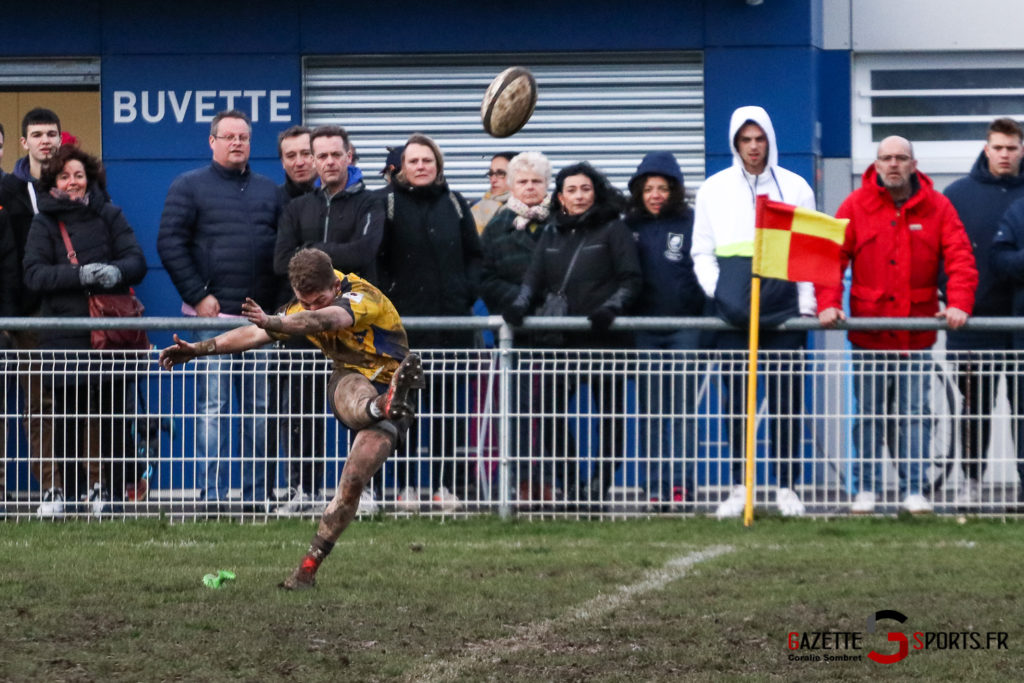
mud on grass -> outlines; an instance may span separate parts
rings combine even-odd
[[[272,680],[301,681],[501,680],[505,681],[868,680],[891,674],[918,680],[1011,680],[1024,663],[1019,562],[1024,546],[1020,525],[981,521],[960,525],[948,520],[763,520],[750,529],[704,519],[607,522],[504,522],[490,517],[455,521],[374,519],[352,525],[322,569],[315,590],[294,595],[275,588],[303,554],[314,528],[307,522],[163,524],[157,521],[94,524],[0,523],[0,681]],[[896,609],[909,616],[905,631],[1003,631],[1009,633],[1008,650],[914,651],[906,660],[885,668],[872,662],[826,664],[788,661],[788,631],[864,631],[867,617],[877,609]],[[218,591],[202,586],[202,575],[219,569],[232,569],[239,578]],[[892,652],[881,624],[864,649]],[[715,547],[729,548],[679,569],[678,561]]]

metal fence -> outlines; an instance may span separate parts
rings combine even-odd
[[[499,348],[422,351],[428,384],[420,394],[418,420],[407,441],[372,480],[374,500],[365,499],[361,514],[457,514],[586,515],[713,514],[739,480],[748,353],[713,350],[551,350],[510,348],[510,330],[495,317],[446,320],[443,324],[495,330]],[[315,350],[265,349],[226,359],[215,370],[223,379],[232,418],[211,421],[197,398],[197,386],[214,376],[211,368],[194,362],[170,372],[157,368],[155,352],[2,351],[0,367],[7,382],[3,412],[6,429],[6,517],[12,519],[79,517],[89,519],[165,516],[183,519],[229,516],[257,519],[286,514],[316,516],[333,493],[353,436],[332,417],[325,395],[330,364]],[[1019,498],[1016,404],[1024,358],[1019,352],[948,353],[942,349],[906,354],[854,352],[844,348],[837,333],[817,334],[837,347],[759,354],[756,508],[771,514],[780,484],[793,490],[813,516],[848,515],[866,462],[877,467],[878,514],[895,514],[906,491],[920,491],[940,514],[1016,515]],[[656,328],[678,324],[713,330],[725,325],[709,319],[624,319],[616,322],[622,328]],[[145,318],[147,329],[196,329],[224,322]],[[224,500],[206,500],[203,474],[223,470],[228,490]],[[584,327],[585,319],[531,320],[532,327]],[[66,498],[59,515],[41,499],[51,489],[60,488]],[[287,507],[289,489],[302,488],[309,500]],[[435,327],[441,320],[413,319],[409,328]],[[865,410],[868,393],[881,397],[872,411]],[[792,321],[788,329],[816,327],[812,321]],[[1002,319],[989,328],[1002,329],[1021,321]],[[964,419],[965,405],[983,419]],[[90,319],[65,319],[72,325],[88,326]],[[903,321],[904,325],[938,325],[933,321]],[[23,329],[47,324],[19,322]]]

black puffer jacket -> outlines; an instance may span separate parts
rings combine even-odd
[[[37,199],[40,212],[33,220],[26,242],[24,269],[25,285],[41,296],[41,314],[45,317],[89,317],[88,296],[89,292],[128,293],[130,286],[141,282],[147,271],[144,255],[132,229],[119,207],[107,202],[100,192],[90,189],[88,205],[66,198],[56,198],[48,194],[40,194]],[[122,273],[121,283],[107,291],[97,287],[90,290],[81,285],[79,275],[80,266],[90,263],[104,263],[116,266]],[[40,333],[40,348],[90,349],[90,330],[46,330]],[[60,221],[64,222],[79,264],[74,266],[70,261],[59,227]]]
[[[974,254],[979,276],[973,316],[1013,316],[1013,283],[998,277],[992,266],[990,250],[1001,219],[1014,202],[1024,197],[1024,175],[996,176],[990,172],[987,154],[982,150],[969,175],[954,182],[945,189],[944,194],[953,204],[967,232]],[[947,349],[996,349],[1011,348],[1013,333],[1005,331],[976,331],[959,330],[946,332],[946,345]],[[944,274],[940,285],[945,293],[946,279]]]
[[[14,294],[17,305],[15,315],[31,315],[38,311],[39,303],[38,296],[23,286],[23,273],[24,251],[28,233],[35,213],[31,201],[28,186],[33,181],[29,172],[28,157],[23,157],[16,162],[14,172],[6,174],[0,179],[0,203],[8,217],[8,222],[16,252],[17,273],[16,271],[17,289]]]
[[[298,249],[309,247],[320,249],[330,255],[334,268],[345,273],[353,273],[376,284],[376,258],[383,234],[384,212],[382,197],[366,190],[364,183],[360,182],[345,189],[331,197],[327,197],[323,188],[295,199],[286,206],[280,220],[275,250],[274,269],[278,275],[287,276],[288,262]]]
[[[402,316],[468,316],[478,295],[482,260],[482,251],[474,219],[468,204],[460,194],[449,190],[447,184],[414,187],[398,182],[383,195],[387,217],[378,262],[379,287],[392,302]],[[410,345],[415,348],[431,347],[450,348],[472,345],[472,332],[409,332]]]
[[[20,310],[19,303],[23,285],[20,279],[21,268],[18,259],[18,252],[14,235],[9,223],[7,212],[0,205],[0,315],[7,317],[18,315]],[[1,349],[7,340],[0,340]]]
[[[222,313],[239,316],[244,298],[251,297],[268,311],[276,305],[282,284],[273,267],[278,220],[281,208],[277,186],[268,178],[253,172],[247,167],[244,171],[231,170],[213,162],[208,166],[178,175],[168,190],[158,234],[157,247],[162,262],[184,302],[193,306],[210,294],[218,299]]]
[[[569,276],[565,291],[570,316],[588,316],[601,307],[620,315],[627,311],[639,295],[642,285],[641,272],[636,248],[631,231],[618,217],[617,209],[606,206],[596,205],[582,215],[573,217],[560,212],[541,236],[515,305],[528,304],[530,309],[545,298],[547,292],[558,292],[568,272]],[[632,338],[628,333],[610,332],[600,335],[589,332],[566,334],[566,346],[583,348],[594,347],[632,347]],[[579,255],[569,274],[569,267],[576,249],[582,243]]]

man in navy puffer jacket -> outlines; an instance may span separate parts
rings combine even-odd
[[[202,317],[240,317],[242,302],[249,296],[267,310],[274,310],[282,284],[273,267],[277,223],[281,209],[277,187],[272,180],[249,169],[251,122],[244,112],[233,110],[217,114],[212,120],[209,141],[213,158],[211,165],[184,173],[175,179],[168,192],[159,229],[157,245],[160,257],[183,301],[182,313]],[[266,388],[265,358],[259,353],[204,361],[206,367],[197,370],[196,411],[204,416],[197,421],[195,482],[207,502],[219,510],[228,493],[229,472],[224,460],[231,456],[231,395],[239,396],[246,419],[242,421],[243,499],[251,506],[266,499],[264,468],[266,457]],[[196,330],[195,341],[208,341],[224,330]],[[233,358],[245,364],[229,366]]]
[[[956,209],[970,239],[979,275],[974,312],[976,316],[1012,316],[1013,283],[997,276],[988,255],[1001,218],[1012,203],[1024,197],[1024,177],[1020,173],[1021,162],[1024,157],[1024,130],[1014,119],[1000,118],[989,124],[985,146],[968,175],[951,184],[944,193]],[[991,416],[995,404],[1000,374],[1006,373],[1010,384],[1008,395],[1011,405],[1018,404],[1015,375],[1006,371],[1010,368],[1001,354],[1013,348],[1013,332],[973,331],[947,331],[946,346],[956,364],[958,386],[963,398],[960,426],[962,457],[966,477],[954,501],[968,507],[980,503],[980,483],[985,473],[985,457],[991,431]]]

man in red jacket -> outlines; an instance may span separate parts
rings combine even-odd
[[[852,317],[936,317],[945,319],[950,329],[962,328],[972,310],[978,275],[969,238],[951,202],[933,188],[932,180],[918,170],[910,141],[893,135],[880,142],[875,163],[864,172],[862,186],[846,198],[835,216],[850,219],[842,249],[840,268],[852,267],[850,302]],[[868,513],[874,512],[883,444],[888,440],[889,450],[897,459],[902,507],[910,513],[930,513],[932,505],[922,494],[922,464],[930,449],[930,424],[927,400],[930,363],[925,355],[917,352],[932,347],[938,334],[934,331],[849,331],[848,338],[856,351],[869,351],[855,356],[854,391],[860,416],[852,432],[860,459],[854,473],[860,487],[851,512]],[[828,327],[845,318],[842,309],[842,287],[818,287],[819,322]],[[946,309],[939,311],[938,286],[941,263],[948,277]]]

